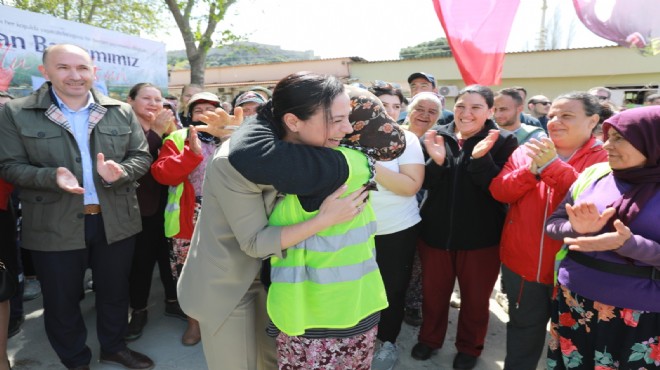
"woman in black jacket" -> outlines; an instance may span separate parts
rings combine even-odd
[[[490,182],[499,172],[517,145],[515,137],[507,133],[501,133],[490,118],[494,101],[493,93],[487,86],[471,85],[460,91],[454,109],[454,121],[447,126],[437,126],[426,134],[424,141],[427,152],[431,159],[427,162],[424,186],[428,191],[428,196],[421,209],[420,238],[418,249],[422,263],[423,307],[423,320],[417,344],[412,348],[412,357],[421,360],[427,360],[434,351],[442,346],[446,335],[450,297],[457,278],[461,293],[461,304],[456,341],[458,351],[453,364],[454,369],[472,369],[482,351],[489,318],[489,298],[499,271],[499,242],[506,211],[505,205],[493,199],[488,189]]]

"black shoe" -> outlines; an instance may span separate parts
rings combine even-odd
[[[80,366],[73,368],[68,368],[68,370],[90,370],[90,367],[86,365],[82,366]]]
[[[8,326],[8,333],[7,337],[10,338],[16,335],[20,332],[21,328],[21,326],[24,322],[25,318],[24,315],[19,316],[21,317],[15,318],[10,318]]]
[[[188,316],[183,312],[178,302],[179,301],[170,302],[166,301],[165,304],[165,315],[168,316],[178,318],[186,321],[188,320]]]
[[[126,334],[124,338],[125,341],[133,341],[141,337],[143,329],[148,321],[148,312],[145,308],[144,310],[136,311],[135,310],[132,312],[130,321],[128,325],[128,329]]]
[[[455,357],[453,363],[453,368],[460,370],[470,370],[474,368],[476,364],[478,357],[474,356],[464,353],[458,352]]]
[[[152,369],[154,366],[154,362],[147,356],[141,353],[126,348],[122,351],[111,354],[101,352],[99,361],[102,363],[112,364],[121,366],[127,369]]]
[[[414,359],[423,361],[428,360],[431,356],[437,350],[427,345],[420,342],[419,342],[412,348],[411,355]]]
[[[415,327],[419,327],[422,323],[421,309],[414,309],[406,308],[405,311],[404,316],[404,320],[407,324]]]

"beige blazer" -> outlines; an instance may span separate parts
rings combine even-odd
[[[268,217],[275,204],[277,193],[273,187],[251,183],[233,168],[227,158],[229,142],[225,142],[217,151],[207,165],[203,188],[203,201],[200,215],[194,231],[188,256],[177,285],[178,300],[185,313],[198,320],[200,324],[210,326],[214,331],[218,329],[240,301],[254,280],[260,268],[262,258],[273,255],[282,256],[280,237],[282,227],[268,227]]]

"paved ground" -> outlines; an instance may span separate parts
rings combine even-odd
[[[201,344],[193,347],[185,347],[179,342],[186,325],[184,321],[163,315],[164,308],[162,287],[158,278],[154,275],[149,311],[149,321],[141,338],[128,346],[149,355],[156,362],[156,369],[207,370]],[[64,369],[48,343],[43,326],[43,314],[41,298],[25,303],[26,319],[19,334],[9,340],[9,356],[15,370]],[[435,369],[450,369],[455,351],[454,343],[458,310],[452,308],[450,312],[450,324],[444,347],[428,361],[421,362],[410,358],[410,351],[416,342],[418,329],[404,324],[399,338],[400,360],[394,370]],[[487,335],[485,349],[475,370],[499,370],[503,368],[505,344],[505,324],[508,316],[492,298],[490,308],[491,313],[489,331]],[[93,352],[93,362],[90,367],[95,370],[109,369],[117,369],[117,367],[98,363],[98,342],[95,335],[95,322],[94,293],[88,292],[81,303],[89,335],[87,342]],[[214,370],[234,370],[232,369],[210,369]]]

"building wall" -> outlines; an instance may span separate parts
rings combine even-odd
[[[518,85],[523,86],[528,90],[529,96],[540,94],[553,98],[562,93],[575,90],[585,90],[595,86],[615,87],[652,85],[656,87],[660,85],[660,56],[652,57],[645,57],[633,50],[621,47],[601,47],[595,48],[508,53],[505,57],[502,82],[500,86],[492,86],[493,89]],[[404,94],[409,95],[407,76],[414,72],[423,71],[435,75],[439,86],[445,85],[456,86],[460,89],[465,86],[453,57],[434,58],[368,62],[353,58],[342,58],[266,64],[208,68],[206,72],[206,90],[217,93],[219,88],[224,88],[227,96],[247,88],[252,85],[267,85],[271,87],[281,78],[291,73],[304,70],[332,74],[344,79],[348,82],[360,82],[368,86],[373,80],[382,80],[399,83],[402,87]],[[171,71],[169,87],[171,93],[179,93],[182,86],[189,83],[190,74],[188,70]],[[449,98],[447,105],[451,106],[453,99]]]
[[[350,71],[349,66],[353,59],[349,58],[337,58],[333,59],[326,59],[263,64],[214,67],[207,68],[205,74],[205,90],[221,95],[231,95],[255,85],[260,85],[271,88],[281,79],[289,74],[301,71],[309,71],[326,74],[331,74],[346,80],[350,79]],[[190,83],[190,70],[174,70],[170,72],[169,92],[176,94],[180,94],[182,87]]]
[[[619,87],[627,86],[660,85],[660,57],[644,57],[633,50],[621,47],[594,48],[511,53],[506,55],[502,75],[502,83],[498,86],[490,86],[494,89],[517,85],[524,86],[528,91],[529,96],[540,94],[553,98],[562,93],[575,90],[586,90],[595,86]],[[355,63],[351,65],[352,78],[367,85],[374,80],[385,80],[400,83],[404,92],[409,94],[407,76],[414,72],[421,71],[431,73],[436,77],[438,85],[456,85],[459,89],[465,86],[457,66],[452,57],[410,60]],[[454,99],[447,99],[450,104]]]

